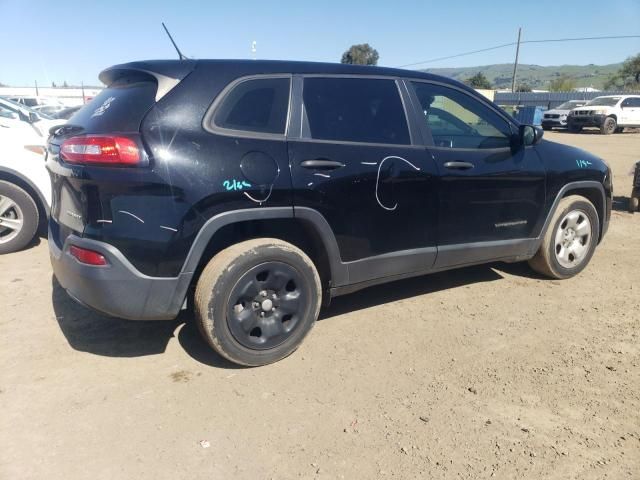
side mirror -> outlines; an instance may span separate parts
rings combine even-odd
[[[34,123],[40,120],[40,119],[36,113],[30,112],[29,115],[29,123]]]
[[[524,146],[528,146],[537,144],[542,138],[544,132],[542,128],[538,126],[526,125],[521,125],[519,130],[521,144]]]

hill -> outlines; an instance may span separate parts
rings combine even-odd
[[[565,76],[575,79],[578,87],[591,87],[602,89],[606,80],[621,67],[621,63],[604,65],[587,65],[583,66],[577,65],[543,66],[527,64],[518,64],[517,84],[526,84],[535,89],[546,89],[551,81],[559,77]],[[421,70],[427,72],[436,74],[462,81],[481,71],[496,88],[510,88],[513,69],[513,64],[494,64],[485,66],[454,68],[431,68]]]

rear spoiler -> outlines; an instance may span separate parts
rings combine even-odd
[[[102,71],[99,75],[99,79],[107,86],[119,79],[134,74],[145,74],[154,78],[158,84],[155,100],[157,102],[163,97],[191,72],[195,69],[196,61],[192,60],[181,60],[179,61],[170,60],[166,61],[150,61],[134,62],[112,66]]]

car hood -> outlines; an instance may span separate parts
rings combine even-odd
[[[560,110],[556,109],[552,109],[544,112],[545,115],[548,114],[569,115],[567,114],[571,111],[567,109],[567,110],[564,109]]]

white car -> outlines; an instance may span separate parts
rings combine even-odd
[[[22,249],[32,240],[47,217],[51,200],[51,185],[49,176],[45,166],[45,147],[47,138],[32,124],[6,115],[12,112],[0,105],[0,255]]]
[[[542,122],[541,122],[543,130],[550,130],[554,128],[567,128],[567,119],[568,115],[572,109],[585,105],[587,102],[584,100],[569,100],[554,108],[544,112]]]
[[[624,127],[640,127],[640,95],[614,95],[612,96],[600,96],[586,103],[583,107],[579,107],[572,110],[567,118],[569,131],[574,132],[579,132],[585,127],[595,127],[599,128],[602,134],[610,134],[623,131]]]
[[[21,122],[22,126],[26,124],[31,126],[40,135],[46,139],[49,134],[49,130],[53,127],[60,126],[67,122],[63,119],[54,119],[45,114],[36,111],[30,108],[5,98],[0,98],[0,125],[9,126],[21,125],[16,122]]]

